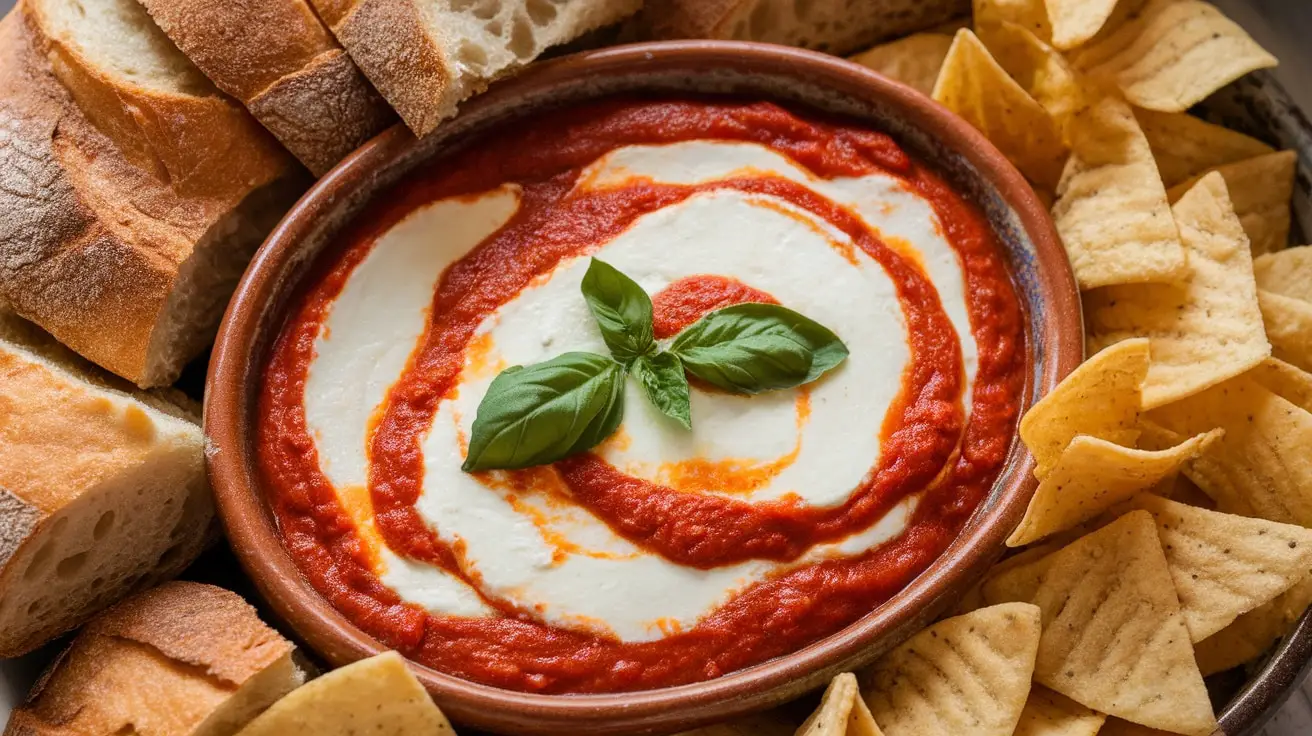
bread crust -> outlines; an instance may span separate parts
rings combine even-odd
[[[390,109],[354,66],[305,0],[140,0],[159,26],[189,59],[222,90],[242,101],[267,129],[317,176],[327,172],[338,160],[396,120]]]
[[[261,185],[203,182],[205,169],[228,172],[228,178],[244,168],[221,159],[207,161],[202,169],[180,175],[197,183],[185,194],[163,166],[139,167],[111,136],[89,120],[55,76],[37,38],[36,20],[25,1],[0,23],[0,176],[0,295],[22,316],[37,323],[73,350],[140,386],[165,385],[176,379],[182,363],[165,361],[151,343],[182,266],[206,237],[223,230],[250,197],[269,187],[290,187],[288,198],[296,194],[298,167],[283,153],[282,178]]]

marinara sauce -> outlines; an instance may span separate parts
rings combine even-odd
[[[945,549],[987,493],[1009,450],[1023,385],[1024,341],[1021,312],[997,239],[979,210],[882,134],[840,121],[815,119],[770,104],[716,100],[612,100],[497,128],[443,161],[410,176],[370,206],[307,280],[272,351],[259,396],[258,460],[285,545],[311,583],[357,626],[412,659],[453,675],[504,688],[535,692],[611,692],[662,687],[709,679],[797,650],[854,622],[904,587]],[[443,568],[477,587],[462,571],[460,545],[447,545],[414,509],[423,481],[421,442],[441,401],[455,386],[476,326],[559,262],[592,253],[642,216],[708,190],[731,189],[777,197],[833,226],[879,263],[893,281],[907,329],[911,359],[882,427],[881,451],[864,483],[838,508],[813,508],[794,500],[759,503],[665,487],[625,474],[588,452],[555,464],[571,498],[629,541],[680,565],[707,569],[753,559],[794,560],[818,543],[840,540],[873,524],[904,497],[922,494],[907,527],[898,537],[864,554],[791,568],[747,588],[690,628],[641,644],[545,624],[530,611],[484,595],[500,616],[471,618],[437,616],[403,601],[374,575],[370,553],[322,471],[306,423],[303,400],[306,378],[323,321],[340,289],[379,237],[411,211],[436,200],[485,192],[509,181],[521,185],[520,207],[511,220],[442,274],[424,335],[376,418],[370,445],[369,495],[380,536],[395,554]],[[623,146],[699,140],[754,142],[784,155],[819,177],[849,177],[881,172],[895,176],[934,208],[944,235],[960,257],[978,362],[975,386],[966,394],[959,340],[924,270],[879,239],[856,214],[789,180],[767,174],[686,186],[637,181],[601,192],[573,187],[585,167],[607,152]],[[666,337],[713,309],[745,301],[771,301],[772,297],[736,281],[711,275],[677,282],[655,297],[656,329]]]

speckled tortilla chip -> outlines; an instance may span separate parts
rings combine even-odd
[[[1312,412],[1312,374],[1278,358],[1269,358],[1247,375],[1268,390],[1307,411]]]
[[[827,688],[817,709],[796,732],[796,736],[883,736],[865,702],[860,696],[857,678],[851,673],[844,673],[835,677]]]
[[[1186,266],[1184,249],[1149,147],[1129,107],[1118,99],[1107,97],[1077,113],[1065,127],[1073,150],[1057,190],[1058,200],[1051,211],[1081,289],[1091,289],[1107,285],[1173,281],[1183,276]]]
[[[1183,469],[1187,476],[1215,500],[1219,511],[1255,516],[1283,523],[1312,526],[1312,436],[1312,414],[1266,389],[1249,376],[1240,376],[1199,394],[1153,411],[1148,418],[1172,432],[1188,435],[1221,427],[1226,434]]]
[[[1026,603],[1011,603],[982,609],[933,624],[879,659],[861,678],[863,695],[876,721],[888,736],[1011,736],[1027,699],[1040,635],[1039,609]]]
[[[1312,602],[1312,576],[1302,581],[1276,599],[1241,616],[1226,628],[1196,644],[1195,653],[1200,669],[1205,676],[1236,667],[1258,657],[1289,631]]]
[[[386,652],[332,671],[289,693],[237,733],[241,736],[347,736],[368,733],[409,733],[436,736],[455,736],[452,727],[396,652]]]
[[[1095,736],[1107,718],[1104,714],[1098,713],[1042,686],[1034,684],[1013,736]]]
[[[1031,565],[1009,571],[997,581],[1024,593],[1043,610],[1044,631],[1035,667],[1034,680],[1088,707],[1138,723],[1191,736],[1208,736],[1216,725],[1204,684],[1194,660],[1189,635],[1152,516],[1144,511],[1133,511]],[[1031,579],[1038,568],[1038,585],[1009,585],[1009,578]]]
[[[1254,260],[1254,272],[1259,288],[1275,293],[1312,303],[1312,246],[1300,246],[1286,249],[1280,252],[1261,255]]]
[[[950,35],[934,33],[919,33],[888,43],[880,45],[850,57],[850,60],[910,86],[927,95],[932,94],[934,86],[953,39]]]
[[[1268,603],[1312,574],[1312,530],[1299,526],[1206,510],[1144,494],[1133,501],[1130,506],[1148,511],[1153,515],[1191,638],[1196,642],[1207,638],[1227,627],[1241,615]]]
[[[1167,112],[1183,112],[1225,85],[1254,70],[1275,66],[1277,60],[1262,48],[1239,26],[1210,4],[1196,0],[1151,0],[1137,17],[1127,22],[1106,37],[1079,50],[1074,57],[1076,66],[1094,78],[1105,80],[1118,88],[1129,102],[1139,107]]]
[[[1022,25],[1008,21],[978,26],[978,36],[1005,71],[1014,79],[1063,126],[1083,105],[1083,89],[1062,55]]]
[[[1196,457],[1222,433],[1218,431],[1195,436],[1170,449],[1153,451],[1128,448],[1093,437],[1077,436],[1062,453],[1055,468],[1041,483],[1030,503],[1023,520],[1007,541],[1008,546],[1023,546],[1092,519],[1108,509],[1174,476],[1185,462]]]
[[[984,588],[987,583],[1009,570],[1027,565],[1050,554],[1064,545],[1058,541],[1047,541],[1015,552],[1007,556],[987,571],[985,577],[963,595],[961,601],[952,609],[951,616],[961,615],[991,605],[1014,601],[1018,597],[997,596],[995,600],[988,600]]]
[[[1036,460],[1036,476],[1043,478],[1055,467],[1062,452],[1077,435],[1086,435],[1121,445],[1132,446],[1137,439],[1140,402],[1140,388],[1148,373],[1150,349],[1148,341],[1131,339],[1111,346],[1079,366],[1027,412],[1021,421],[1019,431],[1021,438]]]
[[[1024,27],[1045,43],[1050,43],[1052,38],[1052,28],[1048,18],[1044,0],[973,0],[973,19],[977,30],[987,25],[1005,22],[1010,22]]]
[[[985,135],[1030,180],[1042,186],[1055,186],[1061,174],[1067,151],[1057,124],[1044,108],[1027,93],[992,57],[973,32],[963,29],[955,37],[933,90],[933,98],[964,118]]]
[[[1258,299],[1266,333],[1272,348],[1272,355],[1305,370],[1312,370],[1312,303],[1259,289]]]
[[[1052,45],[1063,50],[1072,49],[1093,38],[1108,20],[1117,4],[1117,0],[1046,0],[1047,13],[1052,29]]]
[[[1221,126],[1212,124],[1186,113],[1167,113],[1137,109],[1135,115],[1148,141],[1165,186],[1172,187],[1220,166],[1273,153],[1274,149],[1258,140]]]
[[[1250,241],[1251,252],[1256,256],[1280,250],[1287,245],[1291,223],[1290,201],[1292,197],[1297,155],[1292,151],[1280,151],[1216,167],[1211,170],[1221,174],[1225,181],[1234,207],[1242,226]],[[1168,190],[1168,198],[1173,204],[1196,183],[1199,177],[1194,177]]]
[[[1173,209],[1189,259],[1185,280],[1179,284],[1145,284],[1107,287],[1086,294],[1084,303],[1089,349],[1095,351],[1130,337],[1149,337],[1151,344],[1151,364],[1143,390],[1143,407],[1149,409],[1185,398],[1252,368],[1271,354],[1262,323],[1247,238],[1231,206],[1222,176],[1211,173],[1180,199]]]

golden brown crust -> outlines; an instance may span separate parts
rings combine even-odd
[[[372,87],[345,51],[335,48],[321,54],[300,70],[284,77],[247,102],[253,114],[316,175],[323,175],[348,154],[397,120],[395,113]]]
[[[645,0],[641,16],[647,34],[653,38],[669,39],[688,38],[727,38],[726,22],[742,7],[752,0]]]
[[[314,0],[323,17],[339,19],[330,26],[360,68],[411,129],[421,135],[433,129],[447,113],[442,103],[452,95],[455,72],[448,66],[441,50],[426,28],[421,13],[414,0],[359,0],[343,13],[345,4],[334,0]],[[454,100],[445,106],[454,107]]]

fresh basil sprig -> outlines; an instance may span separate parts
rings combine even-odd
[[[709,313],[677,335],[667,351],[661,351],[654,338],[652,301],[636,282],[609,265],[593,257],[581,288],[612,357],[573,351],[536,365],[508,367],[493,380],[478,409],[463,470],[472,472],[495,469],[516,469],[551,463],[599,445],[619,427],[624,413],[624,377],[631,371],[654,406],[687,429],[691,429],[690,390],[685,371],[725,391],[748,394],[802,385],[815,380],[847,358],[848,349],[833,332],[798,313],[778,305],[754,303],[738,304]]]

